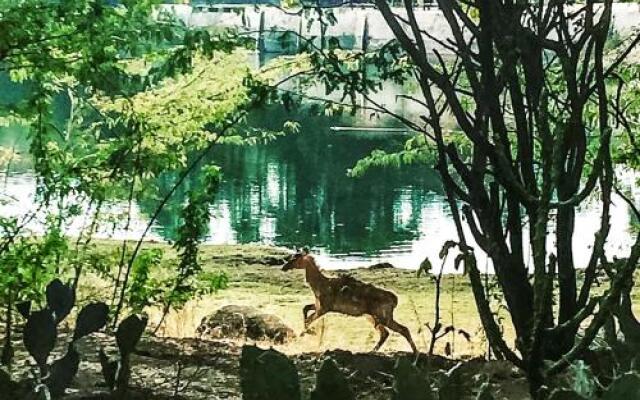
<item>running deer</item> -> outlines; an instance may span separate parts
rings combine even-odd
[[[312,323],[326,313],[335,312],[353,316],[367,315],[372,321],[375,327],[380,332],[380,338],[373,351],[379,350],[389,336],[388,328],[402,335],[409,343],[414,353],[419,353],[408,328],[395,321],[393,317],[394,310],[398,303],[398,297],[391,292],[360,281],[350,276],[327,277],[322,274],[314,259],[306,249],[298,252],[290,258],[282,268],[283,271],[298,269],[305,270],[306,280],[315,295],[315,304],[310,304],[303,307],[303,311],[305,330]],[[314,311],[311,315],[307,315],[310,311]]]

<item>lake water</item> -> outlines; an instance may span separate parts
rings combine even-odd
[[[445,241],[457,237],[437,174],[427,166],[415,166],[398,169],[376,169],[361,178],[348,178],[347,171],[355,162],[375,149],[397,150],[408,137],[397,126],[386,120],[372,120],[367,116],[340,118],[309,115],[287,116],[283,111],[271,110],[252,115],[254,124],[275,128],[288,118],[301,120],[301,133],[280,139],[271,144],[248,147],[219,146],[212,154],[212,160],[223,168],[224,178],[220,191],[211,205],[212,215],[207,243],[262,243],[285,247],[310,246],[324,268],[347,268],[385,261],[404,268],[416,268],[427,255],[435,266],[439,266],[437,255]],[[0,174],[2,191],[0,215],[20,215],[33,207],[34,181],[31,171],[23,163],[17,162],[8,173]],[[575,245],[577,265],[586,265],[589,255],[589,247],[599,223],[598,205],[586,205],[578,213]],[[137,239],[157,206],[157,199],[142,199],[134,205],[132,226],[125,232],[122,223],[102,226],[98,235],[104,237]],[[617,198],[612,209],[612,228],[608,249],[609,255],[627,256],[631,242],[629,209]],[[172,241],[179,223],[177,210],[184,201],[184,192],[179,192],[153,226],[149,239]],[[0,146],[15,148],[18,153],[27,151],[24,131],[0,128]],[[117,214],[125,210],[125,202],[114,201],[108,208],[108,213]],[[68,233],[73,235],[86,221],[79,217],[69,226]],[[157,179],[160,193],[168,191],[172,182],[168,179]],[[331,129],[340,126],[353,126],[364,129],[356,131]],[[628,174],[624,177],[630,185],[634,184],[634,176]],[[480,267],[491,269],[481,257]],[[452,271],[452,256],[445,269]],[[39,226],[36,221],[30,228],[38,232]],[[378,128],[367,131],[366,126]]]

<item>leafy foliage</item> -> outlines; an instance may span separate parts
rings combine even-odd
[[[145,165],[145,177],[153,177],[164,171],[186,167],[189,155],[204,148],[218,137],[221,122],[228,118],[250,100],[246,89],[242,83],[249,71],[247,61],[247,54],[240,51],[232,54],[215,53],[210,60],[200,57],[194,60],[193,70],[188,74],[166,79],[157,87],[128,97],[102,97],[97,100],[97,105],[103,114],[117,113],[119,121],[125,125],[133,127],[140,136],[136,157]],[[124,144],[122,151],[136,146],[136,144]]]
[[[140,317],[134,313],[123,320],[118,326],[115,335],[115,337],[119,352],[119,357],[114,360],[110,359],[102,348],[99,349],[98,356],[102,369],[102,373],[108,388],[112,391],[117,398],[122,398],[128,393],[131,373],[131,355],[135,350],[146,328],[148,320],[146,316]]]
[[[196,294],[203,294],[216,291],[226,287],[228,279],[225,275],[210,277],[208,281],[209,285],[203,286],[204,292],[198,293],[198,283],[202,267],[198,259],[199,245],[207,233],[210,215],[209,203],[217,191],[221,180],[221,172],[219,168],[214,166],[210,166],[203,169],[202,183],[188,194],[188,203],[182,211],[182,224],[178,231],[178,238],[174,245],[179,255],[178,273],[173,283],[172,288],[166,299],[165,307],[180,307]]]
[[[141,312],[145,307],[153,304],[159,300],[162,296],[163,291],[161,282],[151,276],[153,267],[159,265],[163,256],[163,252],[159,249],[150,249],[141,251],[134,261],[132,272],[132,277],[131,284],[128,291],[128,306],[135,312]]]
[[[351,177],[360,177],[372,168],[398,168],[409,165],[418,164],[432,165],[435,160],[435,156],[433,147],[427,144],[426,139],[422,136],[418,135],[410,139],[406,142],[403,150],[393,153],[388,153],[382,150],[375,150],[368,156],[358,161],[354,167],[348,172]]]
[[[640,150],[639,145],[640,119],[639,115],[640,107],[640,65],[634,64],[630,64],[624,66],[620,72],[621,85],[624,81],[624,90],[619,91],[618,103],[616,109],[620,111],[625,110],[624,118],[618,127],[619,135],[617,135],[613,156],[618,163],[627,165],[635,169],[640,169]]]
[[[3,17],[0,26],[0,59],[2,71],[9,71],[14,79],[22,81],[28,80],[46,89],[45,83],[66,79],[113,92],[148,86],[164,76],[187,72],[191,66],[191,59],[196,51],[210,56],[214,50],[230,50],[238,44],[238,39],[228,34],[213,36],[202,30],[191,31],[168,15],[156,15],[153,19],[154,8],[162,2],[155,0],[134,1],[126,0],[115,6],[101,1],[79,0],[56,2],[41,0],[28,0],[18,2],[4,1],[0,2]],[[141,57],[153,64],[146,74],[130,76],[121,61]]]

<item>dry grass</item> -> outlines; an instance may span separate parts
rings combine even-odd
[[[315,323],[309,333],[303,334],[302,306],[313,302],[313,295],[305,283],[303,271],[282,272],[279,267],[260,264],[261,260],[282,256],[281,250],[260,246],[208,246],[203,249],[203,257],[207,269],[226,272],[230,279],[230,287],[206,298],[189,302],[183,309],[168,316],[159,334],[175,337],[193,337],[201,319],[223,306],[232,304],[254,306],[263,312],[277,315],[299,335],[288,344],[276,347],[283,352],[291,354],[339,349],[361,352],[370,351],[378,340],[377,332],[365,317],[357,318],[333,314],[326,315]],[[400,297],[395,319],[409,327],[420,350],[426,352],[430,338],[426,323],[433,324],[435,290],[433,282],[425,276],[418,278],[414,271],[398,269],[368,270],[359,268],[348,272],[359,279],[393,291]],[[435,351],[443,355],[446,342],[451,342],[454,357],[475,356],[484,354],[486,347],[471,291],[465,278],[461,276],[449,276],[443,279],[441,306],[442,325],[452,325],[469,333],[472,339],[469,343],[461,334],[450,334],[439,341]],[[381,350],[385,352],[409,351],[409,345],[399,334],[393,334]],[[159,319],[158,310],[149,310],[152,325]],[[341,271],[326,271],[327,274],[344,273]],[[507,330],[506,337],[513,338],[511,332]]]
[[[269,262],[276,263],[286,254],[284,250],[272,247],[253,245],[217,245],[202,247],[201,257],[207,271],[224,271],[230,279],[230,287],[217,293],[198,300],[190,301],[182,310],[170,313],[159,331],[161,335],[180,338],[195,337],[196,329],[203,317],[226,305],[248,305],[278,316],[297,333],[297,337],[285,345],[275,347],[286,353],[293,354],[341,349],[356,352],[369,352],[378,340],[378,335],[369,321],[363,317],[358,318],[329,314],[316,321],[309,333],[303,334],[302,307],[314,301],[311,290],[305,285],[303,271],[282,272],[278,265],[265,265]],[[433,326],[435,293],[434,281],[424,276],[417,278],[415,271],[400,269],[371,270],[363,268],[347,272],[359,279],[393,291],[399,296],[399,304],[396,310],[396,320],[409,328],[420,351],[427,351],[430,335],[425,323]],[[443,277],[442,284],[441,313],[443,326],[452,325],[471,334],[470,342],[458,334],[450,334],[438,342],[435,353],[444,355],[447,342],[451,343],[454,357],[461,358],[477,356],[485,354],[487,346],[477,313],[474,300],[466,276],[449,276]],[[84,282],[83,293],[85,298],[105,299],[104,294],[111,293],[106,281],[87,278]],[[409,351],[409,346],[400,335],[393,333],[383,348],[383,352]],[[163,247],[166,261],[162,268],[175,264],[175,253],[168,245],[155,243],[145,243],[144,248]],[[514,334],[505,309],[501,308],[500,317],[504,319],[502,324],[506,341],[513,346]],[[115,242],[98,242],[98,251],[113,253]],[[152,308],[148,310],[151,327],[155,327],[159,319],[159,309]],[[640,314],[640,291],[637,287],[633,292],[634,308]],[[608,286],[604,283],[593,291],[600,293]],[[345,271],[326,271],[327,274],[337,274]],[[492,305],[494,310],[498,309],[495,300]]]

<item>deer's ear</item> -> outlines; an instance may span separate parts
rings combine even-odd
[[[309,248],[305,246],[302,250],[302,254],[307,255],[309,254]]]

